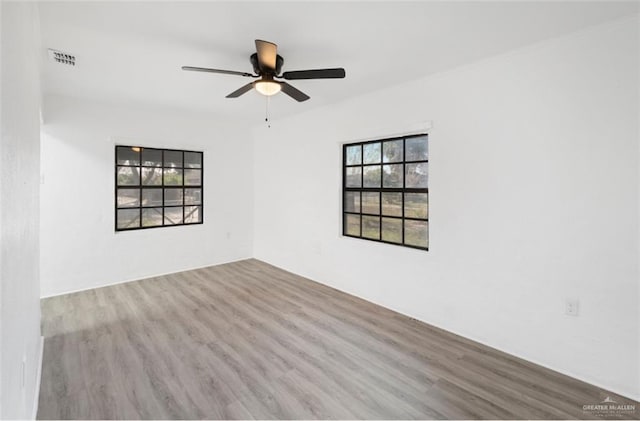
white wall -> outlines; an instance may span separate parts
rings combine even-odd
[[[446,329],[639,400],[640,396],[639,363],[638,182],[638,19],[618,21],[461,68],[280,121],[255,131],[255,257]],[[430,252],[340,237],[341,142],[395,133],[424,121],[433,122],[430,138]],[[581,300],[579,318],[563,315],[566,298]]]
[[[246,258],[252,256],[253,157],[249,132],[222,126],[215,116],[194,114],[173,110],[105,104],[63,97],[45,97],[42,134],[41,239],[41,279],[42,297]],[[204,224],[123,232],[114,232],[114,146],[119,138],[121,142],[151,147],[186,149],[204,151]]]
[[[40,338],[39,273],[39,153],[40,95],[38,51],[39,46],[38,17],[35,3],[2,2],[0,6],[1,11],[1,109],[0,118],[2,144],[0,189],[1,193],[0,219],[1,237],[0,271],[1,275],[1,379],[0,419],[29,419],[33,414],[39,360]]]

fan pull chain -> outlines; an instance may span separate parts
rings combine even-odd
[[[266,124],[268,128],[271,128],[270,121],[269,108],[270,100],[270,96],[266,96],[266,101],[265,120]]]

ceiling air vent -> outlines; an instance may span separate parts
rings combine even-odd
[[[48,49],[49,57],[54,61],[58,63],[68,65],[75,66],[76,57],[74,55],[52,49]]]

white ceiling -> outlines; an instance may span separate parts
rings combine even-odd
[[[42,2],[39,6],[43,46],[76,54],[77,67],[62,66],[44,58],[43,92],[121,103],[129,102],[204,111],[222,119],[256,122],[264,115],[265,99],[254,91],[236,99],[224,99],[225,95],[250,81],[242,77],[181,71],[182,64],[251,72],[249,55],[254,52],[254,38],[276,42],[285,61],[284,70],[332,67],[345,67],[348,76],[342,80],[292,81],[293,85],[311,96],[311,100],[299,104],[281,93],[271,99],[273,114],[287,115],[348,98],[362,93],[449,69],[493,55],[638,12],[638,2],[477,2],[198,2]]]

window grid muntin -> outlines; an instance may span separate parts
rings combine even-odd
[[[116,231],[131,231],[135,230],[190,225],[204,224],[204,203],[203,196],[204,174],[204,153],[200,151],[173,149],[150,148],[141,146],[115,145],[115,198],[114,225]],[[118,210],[134,210],[138,209],[138,219],[139,225],[129,228],[118,228]],[[118,193],[119,189],[137,189],[139,206],[123,207],[118,207]],[[118,148],[130,149],[139,148],[139,164],[118,164]],[[138,184],[118,185],[118,179],[119,168],[138,168]],[[142,206],[142,189],[161,189],[161,205]],[[143,226],[143,209],[162,209],[161,225]],[[142,168],[152,168],[160,170],[160,185],[143,185]],[[165,205],[165,188],[178,188],[182,190],[182,205]],[[165,185],[164,169],[182,169],[182,185],[172,184]],[[161,160],[160,165],[143,165],[142,150],[152,150],[161,151]],[[182,207],[182,222],[177,224],[165,224],[165,209]],[[200,185],[185,184],[184,169],[200,170]],[[196,205],[190,204],[185,204],[185,191],[187,189],[200,189],[200,204]],[[181,166],[174,167],[165,165],[165,152],[181,152]],[[185,167],[185,153],[194,153],[200,155],[200,168]],[[198,222],[186,222],[186,208],[200,207],[200,217]]]
[[[418,134],[353,143],[343,145],[343,180],[342,211],[343,215],[342,220],[343,228],[341,233],[345,236],[423,250],[428,250],[429,238],[428,234],[429,228],[429,200],[428,177],[427,181],[427,187],[421,188],[406,188],[406,168],[407,164],[429,163],[428,146],[428,133]],[[406,217],[405,212],[405,193],[422,193],[427,195],[427,218]],[[427,247],[406,244],[405,227],[405,220],[427,222]],[[427,137],[427,159],[406,161],[406,140],[419,137]],[[382,226],[383,218],[402,219],[401,243],[382,240]],[[384,192],[401,192],[401,216],[383,215],[382,210],[382,196]],[[402,188],[396,187],[384,187],[383,181],[384,173],[383,168],[385,164],[402,164]],[[402,140],[402,161],[384,162],[384,142]],[[363,205],[362,192],[379,192],[379,215],[363,212]],[[379,240],[363,236],[363,216],[373,216],[378,218],[378,224]],[[380,166],[380,187],[364,187],[364,169],[368,166]],[[364,164],[364,145],[372,143],[380,143],[380,162]],[[360,212],[346,211],[345,203],[348,192],[360,192]],[[347,168],[356,168],[360,166],[360,187],[347,187]],[[360,226],[360,235],[347,234],[347,215],[359,216]],[[360,164],[347,164],[347,147],[360,146]]]

